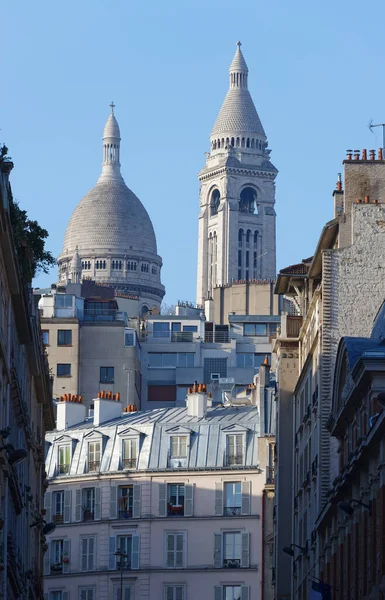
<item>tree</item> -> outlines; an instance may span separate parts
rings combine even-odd
[[[175,315],[176,310],[176,306],[171,304],[162,303],[161,308],[161,314],[164,315]]]

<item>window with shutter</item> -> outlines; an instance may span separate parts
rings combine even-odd
[[[129,438],[123,440],[123,469],[135,469],[137,464],[137,438]]]
[[[171,568],[182,568],[184,565],[184,543],[185,533],[166,533],[166,567]]]
[[[194,485],[192,484],[185,484],[185,495],[184,512],[184,516],[193,516],[193,509],[194,489]]]
[[[241,482],[226,482],[224,485],[224,516],[237,516],[241,515],[242,510],[242,499]]]
[[[51,557],[50,560],[50,574],[59,574],[63,572],[63,553],[64,539],[59,539],[51,541],[50,546]]]
[[[242,550],[242,540],[240,532],[225,532],[223,535],[223,567],[228,568],[237,568],[241,566]]]
[[[65,573],[69,573],[70,561],[70,540],[66,538],[63,542],[63,551],[62,558],[63,568],[62,572]]]
[[[226,453],[227,465],[231,466],[238,465],[243,465],[244,461],[243,450],[243,440],[244,436],[241,434],[228,434],[227,436]]]
[[[64,491],[58,491],[52,493],[51,497],[52,497],[51,513],[53,522],[57,524],[62,524],[64,521]],[[46,521],[49,522],[47,518],[47,513],[46,516]]]
[[[215,515],[218,516],[222,516],[223,512],[223,486],[222,482],[215,482]]]
[[[158,484],[159,492],[159,500],[158,507],[159,517],[165,517],[167,514],[167,484],[165,483],[160,483]]]
[[[185,484],[168,484],[167,487],[167,516],[183,516],[185,513]]]
[[[233,586],[229,585],[231,586],[223,586],[223,593],[222,600],[243,600],[242,596],[242,592],[241,588],[244,586]]]
[[[95,542],[94,537],[85,537],[81,539],[81,571],[90,571],[94,570],[94,554]]]
[[[119,519],[128,519],[133,517],[133,485],[127,486],[119,486],[118,494],[119,512]]]
[[[133,487],[133,508],[132,515],[133,513],[133,518],[140,518],[141,514],[141,485],[139,484],[134,484]]]
[[[184,600],[185,596],[185,589],[183,585],[165,585],[164,590],[164,600]]]
[[[246,481],[242,482],[242,500],[241,498],[242,504],[242,515],[249,515],[251,512],[251,501],[250,494],[251,482],[249,481]]]
[[[95,600],[95,590],[92,588],[82,588],[80,591],[80,593],[79,600]]]
[[[95,519],[95,488],[85,488],[81,490],[82,496],[82,520],[87,521]]]
[[[64,493],[64,522],[68,524],[71,520],[71,508],[72,494],[72,490],[66,490]]]

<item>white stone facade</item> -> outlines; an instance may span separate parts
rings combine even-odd
[[[275,205],[275,181],[277,170],[270,161],[270,152],[267,148],[267,139],[247,86],[248,70],[239,46],[230,68],[230,87],[210,137],[210,148],[204,169],[199,173],[200,189],[197,290],[197,303],[202,304],[212,293],[216,286],[230,283],[235,280],[259,280],[274,279],[276,272]]]

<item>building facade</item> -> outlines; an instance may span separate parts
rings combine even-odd
[[[141,399],[140,344],[137,333],[137,319],[129,320],[126,310],[130,310],[129,305],[137,302],[117,296],[112,287],[97,285],[87,280],[80,284],[68,284],[65,288],[53,289],[48,293],[41,296],[38,306],[40,311],[44,342],[53,381],[53,397],[57,400],[66,394],[82,396],[85,405],[92,410],[92,401],[101,390],[113,394],[120,393],[122,401],[126,407],[130,402],[139,408]]]
[[[186,407],[121,414],[122,404],[111,400],[95,399],[93,419],[85,419],[86,409],[80,402],[59,402],[57,430],[47,436],[46,468],[49,482],[46,504],[47,513],[57,525],[45,558],[45,600],[84,600],[157,598],[176,600],[199,597],[212,600],[246,600],[256,597],[271,598],[271,589],[266,584],[262,595],[264,557],[271,545],[272,530],[267,531],[263,511],[266,484],[270,485],[268,464],[272,443],[261,422],[259,404],[212,407],[204,385],[189,390]],[[261,377],[268,376],[267,366],[261,368]]]
[[[12,196],[8,175],[14,165],[2,159],[0,164],[0,415],[0,599],[5,600],[15,600],[20,599],[39,600],[42,596],[43,555],[46,529],[42,514],[45,479],[44,460],[44,438],[46,430],[54,427],[48,366],[41,339],[38,314],[32,299],[31,290],[22,276],[15,247],[10,216]]]
[[[197,288],[197,303],[201,304],[212,295],[216,285],[225,285],[237,280],[273,280],[276,274],[275,216],[275,180],[278,170],[271,164],[266,135],[248,89],[248,69],[238,41],[238,47],[230,67],[230,82],[228,91],[210,136],[210,147],[205,166],[199,174],[200,188]]]
[[[162,258],[158,255],[155,233],[149,216],[144,206],[131,190],[126,186],[120,171],[120,133],[112,102],[111,113],[104,128],[103,139],[103,155],[102,172],[97,183],[80,202],[72,214],[65,234],[62,252],[58,258],[59,272],[59,283],[64,285],[69,282],[78,283],[84,278],[90,278],[98,282],[110,285],[120,292],[138,296],[139,300],[138,310],[140,314],[159,309],[165,290],[161,282]]]
[[[307,598],[312,577],[321,578],[320,557],[323,552],[323,543],[319,531],[319,518],[329,501],[329,489],[339,470],[337,441],[331,437],[328,425],[331,410],[332,382],[339,340],[345,335],[370,336],[373,321],[385,295],[385,283],[379,272],[385,255],[385,237],[383,228],[385,193],[385,162],[380,151],[378,156],[365,151],[349,153],[344,163],[344,191],[340,180],[334,193],[335,217],[323,229],[314,256],[300,264],[280,271],[275,291],[290,298],[297,315],[303,318],[302,326],[294,343],[298,343],[298,375],[295,381],[291,377],[289,386],[293,384],[292,409],[293,434],[282,437],[281,427],[277,469],[277,497],[291,493],[294,510],[291,535],[291,557],[282,552],[282,546],[276,545],[276,560],[281,566],[285,560],[292,563],[290,570],[283,568],[276,573],[291,573],[291,592],[294,598]],[[279,457],[286,452],[291,453],[293,480],[291,485],[284,476],[281,480]],[[286,515],[281,504],[276,509],[276,531],[279,536],[280,524]],[[280,366],[285,366],[286,362],[281,354]],[[281,586],[277,580],[276,591]],[[276,375],[280,382],[280,371]]]

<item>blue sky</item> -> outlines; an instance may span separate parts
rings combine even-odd
[[[159,253],[163,258],[163,282],[167,289],[166,301],[195,300],[198,199],[197,173],[204,165],[204,152],[209,149],[209,134],[228,87],[228,69],[239,38],[249,69],[249,86],[268,137],[272,160],[280,172],[277,179],[277,270],[312,255],[323,224],[333,217],[332,192],[347,148],[378,148],[381,144],[380,130],[373,136],[367,126],[371,117],[376,122],[385,122],[384,41],[385,4],[377,0],[367,3],[354,0],[292,1],[176,0],[137,2],[130,0],[89,0],[58,2],[21,0],[4,4],[1,15],[2,60],[0,66],[0,141],[5,142],[15,163],[12,179],[13,193],[22,206],[50,232],[48,247],[56,256],[60,252],[67,220],[83,195],[97,182],[101,163],[101,134],[113,99],[122,137],[121,168],[127,184],[145,204],[155,227]],[[56,281],[56,269],[48,275],[39,276],[34,285],[42,287]]]

